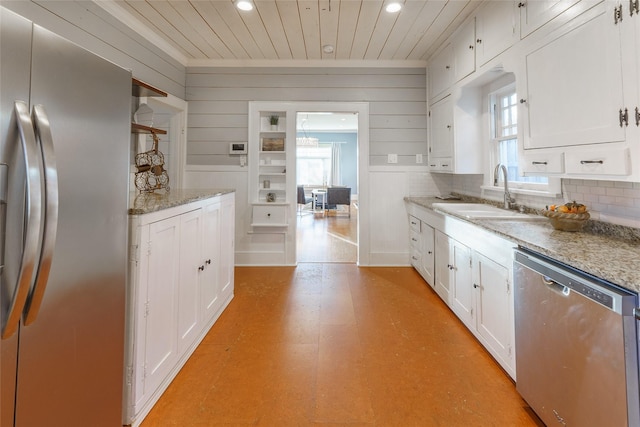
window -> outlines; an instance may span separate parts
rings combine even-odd
[[[297,184],[309,186],[326,186],[331,173],[331,145],[325,146],[321,145],[317,147],[297,147]]]
[[[490,94],[491,103],[492,133],[491,143],[492,157],[491,174],[497,164],[501,163],[507,168],[509,185],[513,188],[518,188],[543,191],[548,191],[548,178],[540,176],[526,177],[520,175],[518,163],[518,139],[517,134],[518,112],[518,102],[514,83]]]

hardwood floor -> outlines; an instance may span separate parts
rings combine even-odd
[[[462,426],[540,426],[516,391],[514,384],[448,308],[412,268],[359,268],[353,264],[304,263],[294,267],[236,267],[235,298],[143,423],[143,427],[178,426]]]
[[[303,211],[303,214],[297,216],[297,262],[321,262],[344,263],[356,263],[357,259],[357,209],[352,205],[350,216],[343,212],[328,211],[325,215]]]

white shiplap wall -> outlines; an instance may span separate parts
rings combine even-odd
[[[360,229],[361,240],[370,242],[368,247],[360,247],[360,265],[408,265],[408,223],[403,198],[408,195],[429,192],[437,195],[439,183],[430,178],[425,166],[416,164],[416,154],[422,154],[426,162],[427,149],[426,86],[425,69],[415,68],[188,68],[186,90],[189,103],[187,157],[185,185],[196,187],[233,187],[239,193],[236,198],[236,261],[238,265],[284,263],[286,240],[283,236],[252,234],[250,229],[251,209],[247,199],[247,168],[239,167],[239,157],[228,155],[229,142],[248,141],[248,101],[337,102],[367,102],[369,106],[369,172],[360,183],[359,191],[366,191],[371,204],[367,212],[359,211],[362,224],[369,225]],[[389,153],[398,154],[398,163],[389,166],[386,162]]]
[[[398,166],[415,164],[415,154],[427,155],[426,128],[425,69],[415,68],[219,68],[189,68],[187,72],[186,95],[189,102],[187,165],[239,165],[239,157],[228,155],[228,143],[247,141],[248,101],[342,102],[370,102],[370,165],[385,165],[388,153],[398,154]]]

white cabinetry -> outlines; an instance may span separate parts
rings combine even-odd
[[[520,10],[520,32],[521,38],[524,38],[572,6],[580,0],[522,0],[517,3]],[[593,0],[584,0],[588,2]]]
[[[453,82],[453,50],[451,44],[447,43],[433,58],[428,67],[429,101],[433,102],[449,94],[450,92],[450,87]]]
[[[627,3],[601,2],[554,31],[528,46],[528,50],[523,57],[523,73],[525,78],[519,80],[518,91],[522,99],[520,111],[523,145],[521,164],[526,174],[556,174],[569,177],[614,179],[634,181],[640,179],[640,172],[634,166],[640,153],[636,142],[640,134],[640,114],[636,115],[636,109],[640,107],[639,84],[639,72],[640,20],[637,13],[632,14]],[[557,78],[560,74],[571,78]]]
[[[178,352],[183,353],[196,339],[200,317],[199,289],[200,283],[200,276],[204,271],[204,261],[202,255],[202,245],[203,241],[202,224],[203,220],[201,208],[179,216],[180,223],[179,234],[179,279],[177,287],[178,337]]]
[[[474,255],[474,280],[473,284],[476,310],[475,328],[485,344],[491,348],[494,355],[508,365],[513,362],[514,329],[513,300],[510,277],[511,258],[507,256],[506,259],[495,261],[475,250]]]
[[[449,237],[440,230],[435,230],[435,257],[434,266],[435,292],[449,305],[451,305],[450,267],[452,263],[451,258]]]
[[[524,143],[526,149],[561,147],[588,144],[618,142],[625,141],[625,128],[620,125],[619,111],[624,108],[621,51],[618,29],[612,22],[612,13],[607,2],[587,12],[576,21],[564,26],[561,34],[553,33],[544,39],[539,46],[524,55],[527,82],[517,89],[521,95],[523,126],[526,133]]]
[[[131,404],[135,407],[142,406],[169,374],[178,359],[177,320],[178,308],[176,294],[179,281],[179,267],[180,217],[171,217],[139,227],[140,243],[145,242],[146,253],[138,259],[139,273],[136,284],[134,326],[136,332],[134,348],[137,367],[130,367],[132,378],[135,391]]]
[[[444,172],[462,174],[482,173],[483,146],[480,138],[482,113],[480,88],[464,88],[430,106],[429,115],[430,132],[428,141],[429,169],[434,172]]]
[[[492,1],[486,2],[480,7],[476,16],[476,59],[478,67],[483,65],[516,43],[520,39],[519,26],[519,18],[518,1]]]
[[[476,57],[475,48],[476,42],[475,23],[475,19],[471,19],[460,28],[452,38],[454,76],[453,81],[457,82],[474,72],[476,67]]]
[[[430,286],[434,287],[434,260],[435,256],[434,239],[434,229],[426,223],[414,216],[410,216],[409,220],[410,224],[410,236],[411,258],[411,263]]]
[[[449,237],[449,256],[450,264],[448,264],[451,295],[450,294],[451,307],[454,312],[470,329],[475,329],[474,320],[475,292],[474,292],[472,278],[472,261],[470,248]]]
[[[450,304],[451,308],[508,373],[515,379],[514,330],[514,301],[511,284],[512,280],[513,249],[515,245],[494,234],[469,223],[447,216],[445,220],[445,232],[449,238],[450,264],[449,268],[450,296]]]
[[[408,206],[411,235],[417,231],[417,225],[423,230],[428,226],[433,230],[434,254],[434,276],[432,282],[428,282],[435,291],[511,376],[515,379],[514,324],[514,302],[512,288],[513,243],[470,223],[409,204]],[[413,265],[423,275],[417,259]]]
[[[129,312],[127,323],[127,369],[125,373],[125,396],[126,402],[124,424],[138,425],[150,410],[227,305],[233,297],[234,193],[229,193],[146,214],[130,216],[130,270],[129,274],[130,292],[128,300]]]
[[[294,166],[289,164],[292,160],[287,157],[287,147],[295,138],[295,126],[288,126],[288,122],[295,123],[295,114],[290,111],[271,109],[278,106],[269,103],[250,103],[249,122],[249,195],[252,206],[252,217],[251,224],[253,228],[286,228],[288,224],[288,210],[293,202],[293,189],[295,185],[295,177],[291,174],[287,174],[287,169],[294,170]],[[272,125],[271,121],[272,117],[277,117],[278,125]]]

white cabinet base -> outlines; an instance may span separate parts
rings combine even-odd
[[[130,216],[130,245],[129,294],[127,300],[126,362],[123,425],[139,425],[152,408],[233,298],[234,256],[235,193],[229,193],[146,214]]]

